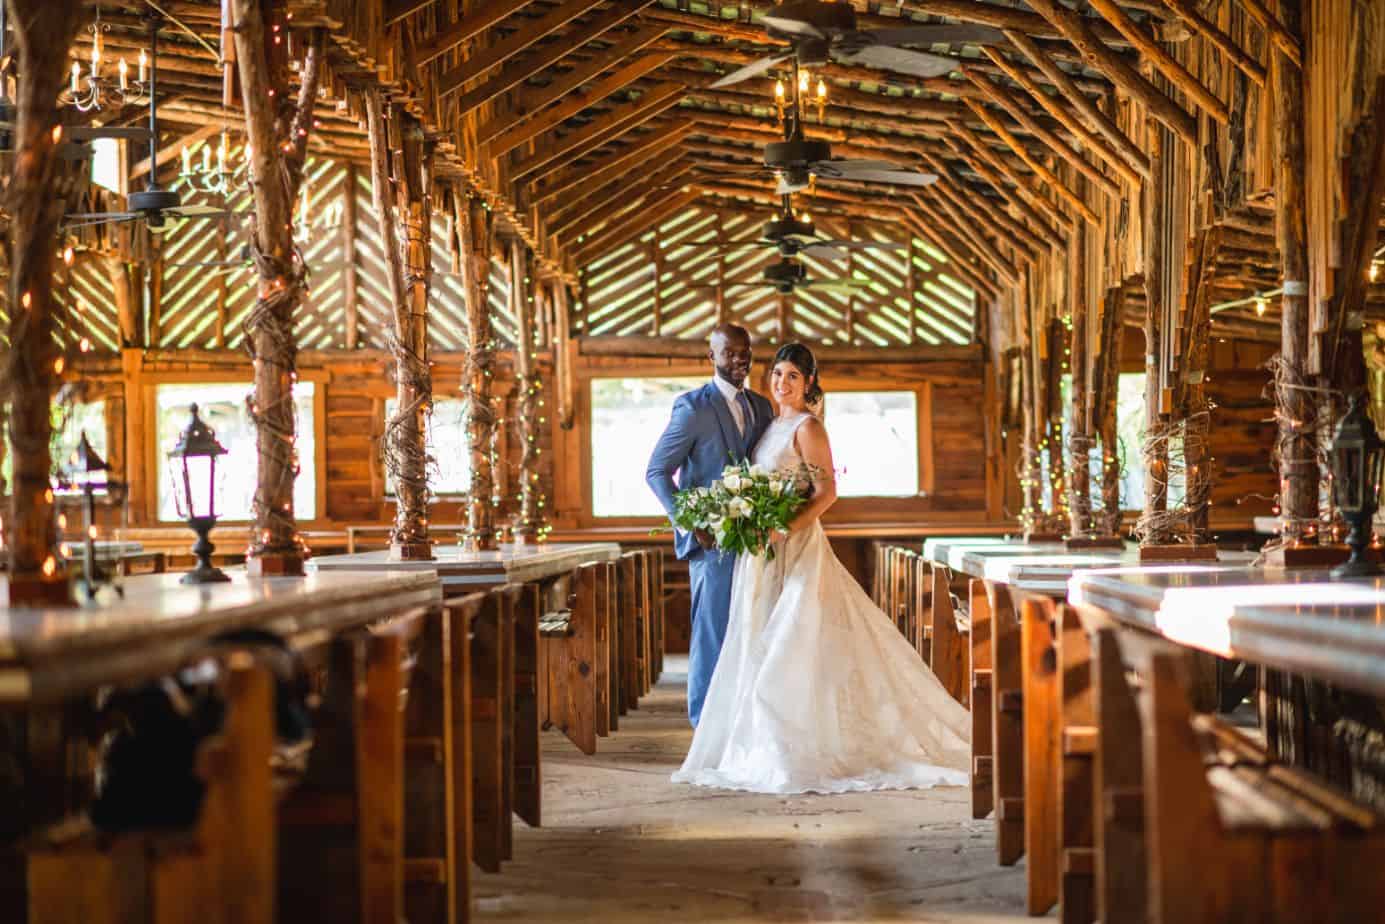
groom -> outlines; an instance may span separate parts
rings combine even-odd
[[[715,375],[709,384],[679,396],[674,403],[669,424],[656,445],[647,468],[646,480],[669,515],[673,516],[675,490],[708,486],[720,479],[724,466],[747,457],[775,414],[768,400],[744,387],[753,361],[749,332],[735,324],[721,324],[711,333],[709,355]],[[690,722],[696,727],[727,629],[735,556],[716,551],[714,538],[703,529],[689,534],[678,529],[675,539],[676,556],[688,562],[690,572],[692,624],[688,678],[688,705]]]

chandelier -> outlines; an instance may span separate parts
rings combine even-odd
[[[785,117],[786,110],[791,108],[795,115],[811,103],[815,105],[818,122],[824,122],[828,95],[827,85],[821,77],[816,81],[816,87],[812,87],[812,77],[806,68],[796,67],[796,80],[792,81],[794,88],[791,100],[787,98],[785,80],[777,79],[774,86],[774,95],[778,121],[782,123]]]
[[[117,61],[115,78],[103,72],[103,35],[110,27],[102,23],[98,6],[93,24],[87,28],[92,36],[90,59],[85,74],[80,59],[72,63],[69,85],[60,98],[61,104],[71,106],[82,112],[98,110],[110,105],[121,107],[128,105],[144,105],[149,101],[148,56],[142,48],[139,52],[135,79],[131,79],[129,64],[123,56]]]
[[[232,166],[227,131],[223,129],[214,155],[211,144],[202,144],[200,158],[195,158],[191,146],[183,146],[181,153],[181,166],[178,179],[188,187],[199,192],[223,195],[244,184],[245,161],[238,166]]]

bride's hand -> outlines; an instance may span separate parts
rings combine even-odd
[[[771,542],[780,542],[787,541],[789,535],[788,531],[780,529],[771,530],[770,537]]]

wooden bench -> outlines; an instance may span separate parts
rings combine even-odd
[[[1198,666],[1190,651],[1116,626],[1084,610],[1093,638],[1097,738],[1095,787],[1106,813],[1095,815],[1096,905],[1100,919],[1165,922],[1338,922],[1379,920],[1385,901],[1385,880],[1362,871],[1377,868],[1385,854],[1385,831],[1378,813],[1306,773],[1276,761],[1253,735],[1193,708],[1200,693]]]
[[[222,730],[199,745],[196,768],[206,787],[196,825],[188,832],[102,835],[85,826],[64,825],[33,836],[27,854],[28,921],[32,924],[117,924],[212,921],[216,924],[264,924],[275,919],[276,870],[275,865],[274,798],[270,766],[274,743],[273,682],[267,669],[257,666],[250,654],[238,652],[227,655],[220,687],[226,710]]]

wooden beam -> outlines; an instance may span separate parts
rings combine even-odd
[[[156,153],[155,162],[159,168],[179,158],[183,148],[193,146],[212,137],[221,131],[226,127],[211,124],[198,127],[190,133],[161,148]],[[137,179],[150,171],[150,159],[146,157],[135,163],[130,172],[130,179]]]
[[[546,36],[559,29],[598,6],[603,0],[568,0],[536,19],[525,19],[522,28],[468,57],[456,67],[444,72],[438,79],[437,92],[439,97],[445,97],[460,90],[468,82],[482,76],[536,43]]]
[[[527,158],[514,165],[511,175],[512,179],[519,179],[536,173],[566,155],[590,150],[638,126],[676,103],[687,90],[681,84],[667,82],[655,86],[638,98],[613,109],[592,121],[582,128],[552,140],[537,149]]]
[[[1053,24],[1079,51],[1088,65],[1104,73],[1114,84],[1145,104],[1151,116],[1163,123],[1189,144],[1197,145],[1197,121],[1179,105],[1147,80],[1122,58],[1106,46],[1083,16],[1052,0],[1029,0],[1029,4]]]
[[[981,103],[968,99],[967,103],[981,120],[1016,153],[1037,176],[1051,187],[1059,197],[1065,201],[1088,222],[1095,225],[1101,221],[1093,210],[1040,160],[1032,155],[1024,145]]]
[[[923,220],[916,211],[905,210],[903,214],[905,222],[914,232],[948,257],[949,261],[944,270],[962,277],[979,292],[995,299],[1008,285],[1004,286],[986,275],[986,268],[978,265],[980,258],[973,255],[968,256],[964,250],[965,242],[950,240],[928,222]]]
[[[620,61],[646,49],[676,56],[678,52],[667,49],[650,49],[648,47],[668,32],[666,24],[639,21],[634,29],[617,37],[611,36],[612,43],[597,53],[593,53],[581,61],[574,55],[572,68],[567,71],[553,74],[551,82],[542,86],[524,86],[515,93],[515,109],[522,118],[566,97],[569,93],[588,83]],[[488,124],[482,128],[480,138],[485,141],[510,127],[506,125],[493,131]]]
[[[548,214],[555,228],[565,221],[571,210],[596,195],[604,196],[606,192],[625,183],[628,176],[644,174],[658,165],[650,162],[658,158],[660,163],[671,157],[678,157],[677,152],[669,151],[670,146],[647,147],[636,156],[627,159],[619,167],[605,166],[598,173],[593,172],[591,182],[575,186],[556,198],[551,199]]]
[[[1021,32],[1007,32],[1006,36],[1012,46],[1017,47],[1048,79],[1089,124],[1120,154],[1120,158],[1143,177],[1150,177],[1150,159],[1104,112],[1073,84],[1066,71],[1046,58],[1030,37]],[[1046,100],[1048,94],[1029,83],[1020,83],[1059,120],[1058,109],[1048,107]],[[1004,59],[992,48],[983,48],[988,57],[999,64]],[[1015,73],[1007,70],[1007,75],[1015,79]]]
[[[700,197],[701,192],[698,188],[684,192],[678,192],[657,205],[652,205],[646,200],[647,208],[640,209],[637,216],[633,221],[610,228],[575,251],[574,258],[580,267],[605,251],[612,250],[617,246],[643,233],[675,212],[686,207]]]
[[[539,204],[583,184],[593,187],[601,185],[636,163],[681,142],[695,129],[691,123],[672,123],[649,132],[620,150],[583,169],[569,169],[535,188],[531,201],[535,204]]]
[[[458,112],[462,117],[487,102],[522,83],[530,77],[553,65],[572,52],[631,18],[654,0],[617,0],[616,4],[592,18],[588,23],[575,27],[553,41],[543,45],[532,52],[509,62],[501,71],[466,93],[458,100]]]
[[[414,54],[416,66],[421,68],[441,56],[461,46],[462,44],[530,4],[534,0],[494,0],[479,5],[457,23],[418,45]]]
[[[1197,35],[1203,38],[1224,54],[1253,82],[1263,90],[1267,83],[1267,70],[1255,57],[1245,51],[1233,38],[1204,16],[1191,0],[1163,0],[1164,5],[1174,11]]]
[[[693,165],[687,159],[679,158],[639,180],[632,182],[618,182],[604,195],[591,203],[586,203],[567,218],[561,228],[554,228],[561,244],[566,245],[583,235],[589,235],[600,230],[602,225],[634,207],[647,195],[655,195],[661,188],[672,188],[693,169]]]
[[[571,92],[559,103],[511,128],[489,143],[489,152],[492,157],[499,157],[537,136],[552,130],[568,118],[597,103],[666,64],[673,56],[668,54],[652,54],[641,56],[597,81],[584,92]]]
[[[1177,88],[1183,91],[1201,108],[1220,123],[1225,125],[1230,119],[1230,113],[1225,103],[1214,94],[1196,77],[1174,58],[1139,25],[1134,22],[1114,0],[1089,0],[1093,7],[1140,51],[1145,58]]]
[[[1242,6],[1251,17],[1268,32],[1273,43],[1299,68],[1303,68],[1303,54],[1301,40],[1289,32],[1286,28],[1273,14],[1261,0],[1240,0]]]
[[[941,179],[930,188],[949,198],[960,208],[975,215],[975,210],[979,209],[985,214],[974,216],[981,221],[988,220],[1004,228],[1013,238],[1017,253],[1028,262],[1034,262],[1042,254],[1047,254],[1051,247],[1062,247],[1064,240],[1056,237],[1047,241],[1041,238],[1027,226],[1004,210],[999,203],[968,183],[941,158],[925,154],[924,161]]]
[[[988,98],[1006,111],[1036,137],[1045,142],[1052,151],[1113,197],[1119,198],[1121,190],[1118,184],[1087,161],[1080,152],[1067,145],[1058,135],[1039,122],[1011,93],[992,80],[971,68],[966,68],[964,73]]]
[[[1014,171],[991,151],[986,142],[964,125],[956,123],[956,136],[946,139],[951,148],[995,188],[998,193],[1012,203],[1034,226],[1052,232],[1047,236],[1062,238],[1075,227],[1073,221],[1027,183],[1028,178]],[[1013,188],[1006,183],[1006,179],[1015,184]]]
[[[983,360],[982,347],[974,344],[859,346],[834,344],[816,347],[814,353],[820,361],[848,363],[854,362],[887,363],[979,363]],[[578,350],[582,356],[706,359],[707,347],[705,341],[673,337],[631,337],[608,335],[578,337]]]
[[[1011,260],[1001,254],[996,243],[986,238],[975,228],[967,215],[959,210],[946,198],[934,193],[931,200],[918,193],[910,193],[909,198],[916,206],[938,224],[949,226],[972,246],[973,252],[1004,280],[1012,284],[1019,284],[1019,271]]]

